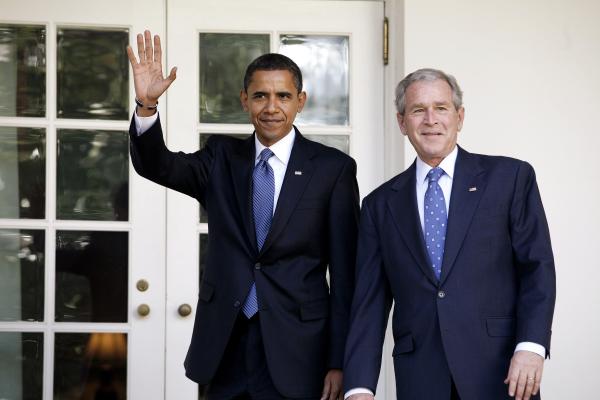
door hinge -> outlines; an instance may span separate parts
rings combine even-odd
[[[387,17],[384,17],[383,26],[383,61],[384,65],[388,65],[389,59],[389,21]]]

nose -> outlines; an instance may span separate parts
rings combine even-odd
[[[437,122],[436,115],[433,109],[429,108],[428,107],[425,111],[425,116],[424,120],[425,124],[430,125],[435,125]]]
[[[278,109],[276,96],[270,96],[267,104],[266,105],[266,111],[269,113],[276,113]]]

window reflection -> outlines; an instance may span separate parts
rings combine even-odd
[[[54,399],[101,400],[126,400],[127,350],[127,335],[120,333],[98,333],[56,333],[55,338],[54,388]]]
[[[0,229],[0,321],[42,321],[44,309],[44,266],[45,260],[44,253],[45,239],[43,230],[22,230]]]
[[[247,65],[258,56],[269,52],[270,40],[269,34],[200,33],[199,41],[200,49],[200,89],[200,123],[249,123],[248,116],[243,110],[240,103],[239,94],[243,86],[243,78]]]
[[[349,38],[345,36],[301,35],[281,35],[279,52],[289,57],[295,61],[302,71],[304,83],[304,90],[308,93],[307,101],[302,113],[298,114],[296,121],[298,125],[349,125]]]
[[[0,218],[45,218],[45,199],[46,145],[45,128],[24,128],[0,127]]]
[[[0,332],[0,376],[0,399],[31,400],[42,399],[43,389],[43,356],[44,350],[42,333],[20,332]]]
[[[123,221],[128,220],[128,188],[129,172],[128,137],[126,132],[115,131],[69,130],[58,130],[58,138],[57,149],[58,154],[57,167],[57,219],[103,220],[112,220]]]
[[[58,28],[57,35],[57,113],[59,118],[111,119],[122,120],[128,119],[129,79],[129,67],[126,50],[129,40],[128,30],[124,29],[111,30]]]
[[[0,116],[39,117],[45,117],[46,101],[46,27],[38,26],[0,24]]]
[[[55,320],[62,322],[127,322],[128,248],[128,232],[82,231],[58,231],[56,241],[56,291]]]

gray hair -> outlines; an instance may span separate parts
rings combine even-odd
[[[457,111],[462,105],[462,97],[463,93],[454,77],[440,70],[428,68],[422,68],[411,73],[398,83],[395,92],[395,103],[397,111],[400,115],[404,115],[405,109],[405,97],[406,91],[411,84],[420,81],[428,81],[443,80],[447,82],[451,88],[452,91],[453,103]]]

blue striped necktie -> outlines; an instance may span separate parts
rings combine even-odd
[[[431,263],[431,265],[438,280],[440,279],[444,250],[447,222],[446,204],[443,192],[438,182],[441,176],[445,173],[443,169],[439,167],[435,167],[429,171],[427,176],[429,181],[427,189],[424,198],[424,213],[425,239],[427,250]]]
[[[274,182],[274,172],[267,160],[275,154],[268,148],[264,148],[259,155],[259,160],[254,169],[253,176],[253,209],[256,237],[258,250],[260,251],[268,234],[273,214],[273,207],[275,187]],[[243,312],[247,318],[250,318],[258,312],[258,302],[255,282],[252,282],[251,287],[242,307]]]

